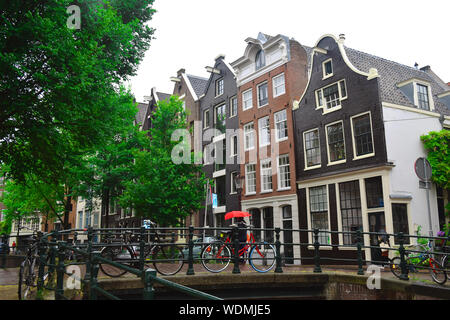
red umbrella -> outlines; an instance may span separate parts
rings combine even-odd
[[[225,220],[227,220],[233,218],[242,217],[246,217],[251,216],[251,214],[247,212],[237,211],[230,211],[232,212],[228,212],[225,216]]]

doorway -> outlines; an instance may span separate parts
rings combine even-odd
[[[373,232],[386,233],[385,218],[384,212],[373,212],[368,214],[369,222],[369,232]],[[379,246],[379,242],[378,235],[370,234],[370,239],[371,253],[371,260],[377,264],[381,263],[384,260],[381,254],[381,250]],[[374,246],[375,248],[371,247]]]

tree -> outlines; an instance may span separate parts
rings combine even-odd
[[[449,150],[450,142],[450,131],[445,129],[438,132],[434,131],[430,132],[426,135],[421,136],[421,140],[424,144],[425,148],[428,152],[427,158],[432,168],[432,181],[436,183],[440,187],[447,190],[450,189],[450,148]],[[450,214],[450,201],[446,206],[446,214]]]
[[[138,216],[150,218],[162,225],[176,225],[184,218],[201,208],[204,196],[205,177],[200,166],[194,164],[190,146],[190,136],[188,131],[181,142],[171,140],[171,136],[181,130],[187,131],[186,114],[179,99],[173,96],[167,101],[160,101],[152,118],[153,127],[149,131],[150,139],[147,147],[143,150],[136,152],[136,158],[133,170],[135,179],[126,183],[124,192],[120,199],[121,207],[132,207]],[[172,156],[174,151],[181,146],[180,150],[187,154],[188,163],[175,164]]]
[[[92,197],[101,199],[102,220],[102,224],[108,227],[109,223],[109,219],[110,205],[116,203],[124,188],[127,181],[133,181],[134,175],[133,167],[134,163],[134,152],[143,148],[148,141],[148,137],[146,132],[139,131],[139,128],[131,123],[122,132],[118,131],[116,135],[104,144],[85,156],[85,160],[84,167],[79,168],[77,175],[79,178],[80,183],[74,187],[74,193],[81,195],[86,198]]]
[[[0,164],[10,164],[10,175],[17,182],[26,180],[26,174],[32,174],[48,182],[56,181],[66,169],[65,160],[60,155],[73,153],[80,154],[95,145],[101,145],[105,138],[110,137],[121,121],[134,111],[128,107],[132,104],[132,96],[121,87],[121,83],[133,75],[150,44],[154,30],[146,25],[156,10],[152,9],[153,0],[116,0],[106,1],[80,0],[76,2],[81,7],[81,30],[67,28],[68,15],[65,10],[72,4],[70,0],[30,0],[26,1],[1,1],[0,9]]]

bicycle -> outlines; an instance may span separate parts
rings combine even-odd
[[[26,252],[26,256],[23,262],[21,263],[19,271],[18,290],[18,294],[19,300],[34,300],[37,296],[37,288],[39,265],[40,260],[38,244],[39,240],[36,234],[31,235],[27,240],[31,241],[31,243],[27,248]],[[44,270],[43,281],[44,287],[47,285],[51,277],[51,273],[48,268],[49,262],[47,258],[46,265]]]
[[[225,241],[219,239],[216,241],[204,247],[201,253],[201,263],[205,269],[213,273],[218,273],[226,269],[231,261],[234,257],[234,246],[230,237],[230,232],[225,232],[226,236]],[[253,233],[251,232],[247,237],[247,241],[243,247],[237,251],[240,258],[246,260],[247,258],[247,252],[249,252],[248,256],[248,260],[252,268],[256,271],[261,273],[265,273],[271,270],[275,265],[276,259],[275,248],[270,244],[264,241],[261,246],[256,243]],[[225,238],[224,233],[221,233],[221,239]]]
[[[422,265],[425,263],[428,263],[429,265],[431,276],[434,281],[439,284],[444,284],[447,279],[447,275],[444,268],[441,263],[434,259],[431,252],[432,248],[432,242],[433,241],[429,240],[426,247],[423,245],[419,245],[420,252],[417,254],[411,254],[405,257],[405,261],[408,272],[415,273],[420,269],[429,268]],[[400,278],[402,273],[401,268],[401,257],[394,257],[390,262],[390,267],[391,271],[396,277]]]
[[[149,268],[151,263],[158,273],[165,275],[173,275],[179,272],[182,268],[184,264],[184,256],[180,247],[173,244],[166,245],[162,242],[160,237],[156,230],[152,235],[156,241],[151,245],[146,245],[144,253],[144,267]],[[132,231],[125,231],[120,240],[116,240],[109,237],[107,239],[107,246],[101,249],[101,256],[110,260],[124,264],[133,267],[138,267],[138,261],[140,257],[139,246],[132,244],[140,241],[139,236],[132,235]],[[127,271],[117,267],[103,263],[99,263],[101,271],[111,277],[119,277],[125,274]],[[115,240],[117,244],[113,244]]]

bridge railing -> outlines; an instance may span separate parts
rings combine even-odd
[[[248,228],[255,236],[256,242],[247,243],[238,240],[239,229],[236,225],[226,227],[214,228],[200,228],[188,227],[180,228],[156,227],[149,230],[142,228],[132,228],[76,229],[47,233],[41,237],[39,245],[39,262],[38,289],[54,289],[56,299],[64,299],[64,288],[63,284],[65,275],[74,276],[66,272],[67,265],[86,265],[85,279],[78,279],[89,287],[89,299],[97,299],[99,294],[112,299],[118,298],[102,288],[98,285],[99,264],[108,264],[137,276],[143,281],[143,299],[150,299],[154,297],[153,283],[158,283],[200,298],[213,299],[218,298],[199,291],[181,286],[169,280],[157,276],[156,270],[145,267],[156,261],[151,257],[147,257],[141,252],[148,252],[147,248],[154,245],[183,248],[184,262],[187,266],[186,275],[195,275],[195,265],[203,261],[199,253],[203,247],[210,244],[204,236],[218,239],[214,235],[224,232],[230,232],[232,240],[229,245],[233,254],[232,261],[232,272],[236,274],[241,272],[240,258],[237,252],[241,245],[273,245],[275,249],[275,273],[282,273],[287,264],[312,265],[315,273],[321,273],[323,265],[336,264],[356,265],[358,275],[364,274],[364,265],[373,264],[389,264],[390,260],[377,257],[367,258],[367,250],[380,250],[380,246],[372,244],[370,238],[383,238],[392,244],[382,249],[391,252],[391,256],[396,255],[400,257],[401,279],[408,280],[409,269],[406,260],[409,254],[430,254],[437,259],[449,253],[437,250],[435,245],[430,249],[415,243],[431,241],[433,243],[450,244],[450,238],[403,234],[388,234],[384,232],[336,231],[313,229]],[[136,247],[139,255],[119,262],[108,259],[100,254],[102,249],[119,245]],[[298,233],[298,241],[285,242],[280,240],[286,232]],[[56,274],[56,288],[44,284],[44,275]],[[297,253],[292,256],[288,256],[288,251]],[[297,246],[302,250],[292,250]],[[164,262],[174,262],[175,258]],[[155,238],[156,233],[159,238]],[[296,254],[300,251],[301,255]]]

